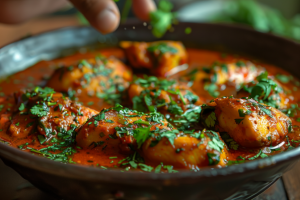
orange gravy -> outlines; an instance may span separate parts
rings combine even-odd
[[[31,89],[37,86],[43,86],[57,67],[63,65],[71,65],[82,59],[92,58],[100,53],[105,56],[114,56],[122,60],[126,59],[123,50],[116,48],[107,49],[91,52],[83,53],[79,53],[70,56],[49,61],[41,61],[29,68],[8,77],[0,81],[0,116],[3,114],[7,115],[8,121],[14,106],[14,99],[12,98],[12,94],[16,91],[23,89]],[[77,151],[71,159],[75,162],[84,165],[89,165],[111,167],[119,167],[119,161],[127,157],[119,152],[119,149],[111,147],[101,147],[103,146],[92,149],[84,150],[74,147]],[[190,69],[195,68],[201,68],[207,66],[209,66],[216,61],[224,63],[227,63],[237,58],[232,55],[225,55],[219,52],[196,49],[187,49],[187,53],[189,56],[189,63]],[[31,143],[27,146],[37,149],[44,148],[48,145],[46,144],[41,145],[38,141],[32,143],[33,136],[28,136],[27,138],[17,139],[13,139],[7,135],[6,130],[7,127],[2,127],[0,122],[0,138],[8,143],[12,146],[17,148],[26,143]],[[112,106],[95,96],[80,96],[77,100],[78,102],[82,102],[83,105],[94,109],[100,111],[101,109],[110,107]],[[290,93],[291,97],[290,99],[292,104],[298,104],[300,97],[299,83],[294,77],[294,81],[290,81],[287,83],[281,83],[284,87],[289,89],[288,93]],[[268,71],[269,75],[273,76],[280,74],[291,76],[290,74],[282,69],[271,65],[254,62],[254,63],[263,67]],[[230,150],[229,160],[235,160],[239,156],[245,157],[247,155],[253,156],[257,154],[257,151],[250,152],[245,150]],[[295,113],[294,117],[291,117],[293,125],[300,125],[299,111]],[[287,148],[286,142],[282,144],[280,151],[273,152],[273,154],[279,153]],[[25,148],[24,151],[31,151]],[[6,98],[7,96],[11,96],[10,98]],[[212,99],[213,98],[207,99],[208,101]],[[2,120],[6,119],[0,118]]]

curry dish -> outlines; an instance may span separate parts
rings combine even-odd
[[[283,69],[239,56],[204,50],[185,48],[181,42],[174,41],[138,42],[125,41],[120,43],[120,47],[102,49],[74,55],[50,61],[42,61],[27,69],[1,80],[0,85],[0,141],[24,151],[64,163],[78,164],[96,167],[103,170],[111,168],[123,171],[134,170],[150,172],[174,173],[182,169],[197,171],[204,167],[216,168],[247,162],[256,159],[266,158],[278,153],[297,147],[300,142],[299,127],[300,119],[298,103],[300,99],[300,82]]]

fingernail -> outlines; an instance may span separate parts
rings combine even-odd
[[[109,9],[105,9],[98,15],[97,20],[97,27],[96,27],[101,33],[106,34],[111,32],[114,31],[117,27],[119,23],[119,19],[113,11]]]

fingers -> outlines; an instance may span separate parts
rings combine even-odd
[[[37,16],[44,14],[53,12],[65,7],[69,4],[66,0],[11,0],[0,0],[0,23],[14,24],[23,22]]]
[[[50,13],[62,8],[67,5],[67,0],[0,0],[0,23],[6,23],[10,24],[23,22],[32,18],[43,14]],[[83,13],[83,14],[91,24],[93,26],[101,32],[105,34],[114,31],[118,27],[120,19],[120,14],[118,9],[113,0],[69,0],[77,9]],[[145,21],[149,20],[149,13],[157,8],[153,0],[132,0],[133,2],[132,6],[136,16]]]
[[[149,20],[149,13],[156,10],[156,6],[154,1],[152,0],[132,0],[133,2],[132,7],[134,12],[136,16],[142,20],[147,21]]]
[[[114,31],[118,26],[120,21],[120,14],[118,9],[115,3],[111,0],[69,0],[86,18],[94,28],[95,28],[99,31],[104,34]]]

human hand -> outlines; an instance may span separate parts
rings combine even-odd
[[[44,14],[53,12],[58,10],[68,5],[68,0],[0,0],[0,23],[13,24],[20,23],[28,20],[34,17]],[[102,33],[106,34],[113,31],[118,27],[120,20],[120,14],[118,9],[116,5],[113,0],[69,0],[86,18],[90,23],[94,27]],[[132,7],[137,17],[143,20],[147,21],[149,18],[149,13],[157,8],[153,0],[132,0]]]

